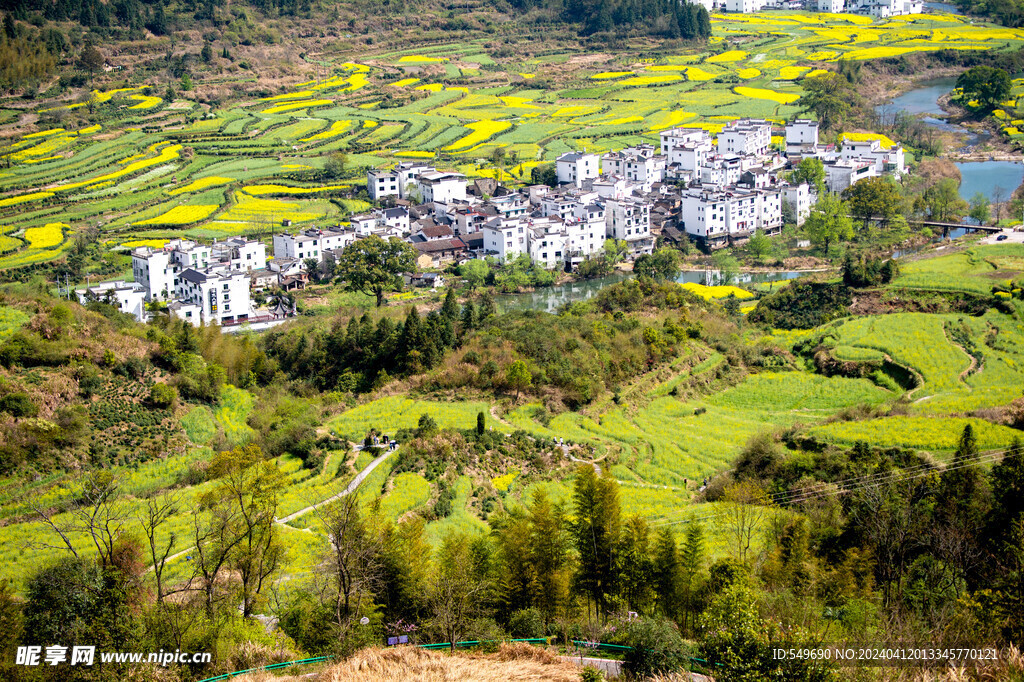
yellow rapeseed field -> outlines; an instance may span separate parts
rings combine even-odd
[[[48,223],[41,227],[28,228],[25,232],[25,238],[28,242],[30,248],[39,249],[44,249],[59,245],[64,240],[64,232],[69,226],[63,223]]]
[[[218,209],[220,205],[195,205],[177,206],[156,217],[134,223],[136,225],[186,225],[198,222],[207,218]]]
[[[785,93],[772,90],[742,86],[738,86],[733,89],[738,94],[747,97],[758,99],[770,100],[782,104],[789,104],[794,102],[799,99],[800,95],[793,93]]]

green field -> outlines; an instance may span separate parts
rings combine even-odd
[[[11,163],[0,178],[0,269],[59,258],[69,247],[75,234],[102,214],[104,237],[111,246],[134,242],[143,231],[149,239],[184,235],[205,238],[268,232],[287,218],[298,226],[338,220],[366,206],[339,201],[364,186],[365,168],[418,158],[474,176],[499,176],[508,182],[528,181],[531,168],[573,148],[599,152],[644,142],[658,144],[658,131],[680,125],[701,126],[715,134],[728,120],[748,116],[782,121],[795,115],[801,80],[843,60],[867,60],[935,50],[1012,50],[1024,44],[1024,31],[989,26],[949,14],[919,15],[877,21],[862,16],[788,12],[714,16],[712,40],[703,48],[651,57],[632,52],[612,52],[596,62],[578,62],[570,52],[529,59],[493,58],[484,40],[446,47],[437,54],[446,75],[428,76],[408,53],[362,56],[358,62],[337,62],[322,80],[294,83],[269,96],[231,102],[209,113],[185,99],[167,102],[140,83],[101,84],[94,96],[97,124],[56,125],[13,141],[5,160]],[[346,176],[327,182],[314,179],[327,154],[338,149],[350,153]],[[41,116],[62,108],[78,115],[77,104],[45,99],[35,106]],[[484,162],[498,146],[511,156],[503,168]],[[928,281],[908,272],[906,282],[915,286]],[[115,96],[114,89],[135,88]]]

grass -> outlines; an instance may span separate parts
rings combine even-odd
[[[219,426],[223,428],[225,436],[231,446],[241,445],[250,440],[254,434],[253,428],[249,427],[246,421],[253,407],[254,400],[251,393],[226,384],[222,389],[220,399],[214,414],[214,418]]]
[[[959,291],[973,294],[990,295],[993,284],[1012,278],[1024,267],[1024,244],[1007,245],[989,245],[975,246],[960,252],[908,262],[902,266],[900,276],[890,284],[890,288],[898,288],[943,291]]]
[[[389,434],[399,429],[416,427],[421,415],[426,414],[432,417],[440,428],[475,429],[477,414],[481,411],[488,413],[490,405],[480,402],[438,402],[412,399],[398,396],[384,398],[353,408],[330,420],[325,426],[338,435],[351,436],[360,441],[366,433],[375,428]],[[508,431],[508,427],[490,420],[494,429]]]
[[[955,450],[963,428],[969,423],[974,429],[980,449],[1004,448],[1020,433],[1016,430],[975,418],[894,416],[878,419],[850,422],[836,422],[811,428],[808,434],[827,440],[849,444],[861,440],[883,447],[903,447],[940,452],[950,452]]]
[[[205,444],[217,433],[217,426],[211,412],[207,407],[200,405],[193,408],[181,418],[181,424],[188,438],[195,444]]]
[[[769,372],[752,375],[739,385],[709,398],[711,404],[742,409],[770,409],[774,411],[795,411],[827,414],[856,405],[876,405],[888,401],[894,395],[865,379],[853,379],[842,377],[825,377],[820,375],[798,372],[774,373]]]

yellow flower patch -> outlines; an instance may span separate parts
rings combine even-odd
[[[28,202],[53,196],[53,192],[35,192],[33,193],[19,195],[2,199],[0,199],[0,207],[5,207]]]
[[[433,83],[429,84],[426,84],[416,87],[417,90],[421,90],[433,92],[438,92],[444,89],[444,85],[440,83]]]
[[[784,93],[771,90],[742,86],[738,86],[733,89],[738,94],[747,97],[772,101],[781,104],[789,104],[798,100],[800,95],[792,93]]]
[[[483,120],[467,124],[465,127],[474,131],[445,148],[451,150],[468,148],[480,143],[499,133],[504,131],[511,127],[511,123],[503,121],[499,121]]]
[[[883,134],[867,133],[844,133],[843,136],[844,140],[848,140],[853,142],[864,141],[878,140],[883,148],[889,149],[893,147],[897,144],[895,141]]]
[[[121,245],[128,248],[151,247],[149,248],[159,249],[163,248],[166,244],[168,240],[162,239],[145,239],[141,240],[136,240],[125,242]]]
[[[310,97],[314,94],[312,90],[305,90],[292,93],[288,93],[262,98],[259,101],[272,101],[270,102],[285,100],[304,99]]]
[[[219,209],[219,205],[190,205],[173,207],[162,215],[146,220],[137,222],[133,225],[186,225],[198,222],[207,218]]]
[[[404,87],[418,82],[421,80],[418,78],[406,78],[390,84],[396,87]]]
[[[609,79],[614,79],[632,75],[635,72],[629,71],[619,71],[615,72],[603,72],[594,74],[589,78],[598,80]]]
[[[787,66],[780,69],[779,76],[779,80],[794,80],[800,78],[805,72],[809,71],[809,67],[795,66]]]
[[[744,59],[748,56],[746,52],[739,50],[731,50],[708,58],[704,61],[711,63],[733,63]]]
[[[759,69],[753,68],[745,68],[737,70],[737,76],[744,79],[750,79],[758,77],[761,73]]]
[[[56,128],[28,134],[23,136],[23,139],[30,139],[43,137],[55,134],[60,132],[64,132],[65,128]]]
[[[396,156],[402,157],[417,158],[434,158],[434,152],[424,151],[418,151],[410,150],[408,151],[398,151],[393,154]]]
[[[286,102],[262,111],[263,114],[275,114],[315,106],[320,106],[333,104],[333,100],[327,99],[312,99],[293,102]]]
[[[407,55],[400,58],[398,61],[402,63],[434,63],[448,61],[448,58],[434,57],[415,55]]]
[[[713,299],[728,298],[731,294],[740,299],[745,299],[754,298],[754,294],[750,292],[734,286],[707,286],[695,283],[685,283],[680,286],[705,299]]]
[[[130,99],[137,101],[138,103],[127,107],[132,110],[142,110],[152,108],[158,106],[163,100],[159,97],[155,96],[135,95],[131,95]]]
[[[168,191],[169,195],[174,196],[186,193],[200,191],[212,187],[230,184],[236,180],[228,177],[216,176],[210,176],[195,180],[185,186]]]
[[[688,67],[686,71],[686,76],[689,81],[704,81],[714,79],[715,75],[703,70],[698,67]]]
[[[309,188],[288,186],[276,184],[261,184],[244,187],[242,191],[250,195],[256,196],[267,195],[278,195],[282,194],[297,195],[312,194],[329,191],[348,189],[351,185],[335,185]]]
[[[333,122],[331,126],[326,130],[305,138],[299,140],[304,142],[327,139],[338,136],[346,132],[353,123],[351,120],[341,120]]]
[[[40,227],[28,228],[25,232],[25,238],[29,243],[29,247],[35,249],[44,249],[59,245],[64,241],[64,232],[69,226],[63,223],[50,223]]]

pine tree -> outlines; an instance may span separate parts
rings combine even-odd
[[[1011,530],[1014,526],[1024,520],[1024,444],[1019,438],[1015,438],[999,463],[992,468],[990,475],[991,485],[993,492],[993,502],[988,521],[988,535],[994,552],[999,552],[999,545],[1010,540]]]
[[[479,319],[481,322],[486,320],[491,317],[495,316],[497,313],[496,303],[489,291],[482,296],[479,314]]]
[[[686,536],[680,554],[680,559],[678,591],[679,601],[683,616],[682,627],[684,632],[693,632],[696,624],[696,617],[700,609],[698,600],[699,590],[704,569],[705,555],[703,525],[692,521],[687,525]]]
[[[618,554],[619,562],[617,580],[619,591],[629,610],[639,613],[647,613],[653,597],[652,581],[654,574],[654,566],[650,555],[649,528],[646,521],[639,517],[633,516],[627,520],[621,533]]]
[[[445,298],[441,310],[441,315],[443,316],[453,323],[458,319],[459,313],[458,303],[455,293],[454,288],[450,287],[447,290]]]
[[[678,601],[677,588],[680,577],[678,551],[673,532],[670,526],[664,526],[658,534],[654,551],[654,582],[658,600],[659,611],[667,618],[675,618],[678,610]]]
[[[599,617],[606,617],[609,611],[609,599],[615,596],[616,588],[616,551],[620,529],[620,510],[617,484],[612,480],[596,474],[592,465],[582,465],[578,471],[574,489],[575,522],[571,531],[579,559],[577,572],[573,580],[576,592],[588,597],[588,609],[591,603]]]
[[[460,322],[461,332],[464,334],[469,331],[476,328],[477,324],[477,317],[476,308],[472,301],[468,301],[463,305]]]

